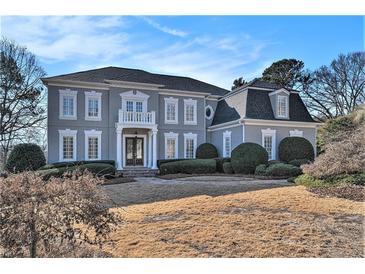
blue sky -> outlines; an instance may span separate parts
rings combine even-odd
[[[105,66],[119,66],[144,69],[151,72],[190,76],[229,89],[233,80],[242,75],[247,81],[261,75],[262,71],[274,61],[284,58],[296,58],[302,60],[308,69],[315,69],[322,65],[327,65],[340,53],[364,50],[364,18],[359,16],[196,16],[153,16],[145,17],[124,16],[120,17],[108,16],[40,17],[34,16],[26,17],[1,17],[1,34],[26,46],[37,55],[48,76]]]

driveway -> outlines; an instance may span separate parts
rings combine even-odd
[[[191,177],[168,180],[152,177],[146,177],[136,178],[135,182],[103,186],[103,188],[111,200],[109,205],[112,207],[126,206],[136,204],[142,204],[188,197],[200,195],[217,196],[263,189],[270,188],[288,186],[293,185],[284,180],[259,180],[250,178],[227,176],[201,176],[197,177]]]

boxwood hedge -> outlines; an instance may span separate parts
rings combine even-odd
[[[234,173],[253,174],[257,165],[264,164],[268,164],[268,154],[266,150],[261,146],[255,143],[242,143],[233,150],[231,154],[231,162]]]
[[[191,159],[193,160],[188,160],[178,161],[161,164],[160,169],[160,173],[161,175],[170,174],[182,173],[191,174],[196,174],[215,173],[216,171],[216,161],[213,159]]]
[[[279,144],[278,150],[279,152],[279,156],[280,160],[287,162],[289,162],[296,159],[307,159],[313,162],[314,158],[314,150],[312,145],[307,139],[300,137],[285,137]]]
[[[199,159],[208,159],[217,158],[218,156],[218,152],[216,148],[213,144],[207,143],[203,143],[197,147],[196,154],[196,158]]]
[[[24,143],[26,144],[21,144],[15,145],[8,158],[6,162],[6,170],[10,172],[14,172],[16,173],[21,172],[27,170],[36,170],[42,166],[45,165],[46,161],[44,154],[42,150],[38,145],[29,143]]]

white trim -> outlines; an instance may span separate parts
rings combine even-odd
[[[206,119],[211,120],[214,116],[214,111],[212,106],[208,105],[205,107],[205,113],[204,114]],[[207,118],[206,113],[207,109],[210,109],[211,113],[212,114],[208,117]]]
[[[295,130],[290,130],[289,132],[289,136],[292,137],[303,137],[303,131],[299,131],[298,129],[293,129]]]
[[[197,134],[191,133],[191,132],[189,133],[184,133],[184,158],[186,158],[187,157],[186,152],[186,140],[189,139],[193,139],[194,143],[193,154],[193,158],[197,157],[196,156],[197,140]]]
[[[197,125],[197,100],[194,100],[190,98],[188,99],[184,99],[184,124],[187,125]],[[192,121],[187,121],[186,118],[186,107],[189,106],[189,105],[194,107],[194,113],[193,111],[194,118],[193,116],[194,120]]]
[[[60,87],[64,87],[71,88],[69,87],[76,88],[96,89],[105,90],[109,90],[109,85],[104,84],[100,83],[95,83],[79,81],[62,80],[52,81],[54,80],[50,81],[45,79],[42,79],[42,81],[45,85],[50,86]]]
[[[185,96],[200,98],[205,98],[205,97],[210,94],[200,93],[198,91],[198,94],[204,94],[202,95],[196,95],[196,92],[179,91],[178,93],[177,90],[175,94],[175,92],[160,92],[158,93],[159,95],[172,96],[187,97]]]
[[[142,103],[142,112],[147,112],[147,103],[148,99],[150,96],[137,90],[131,90],[119,94],[122,100],[122,110],[125,111],[126,111],[126,102],[129,101],[141,101]]]
[[[59,119],[68,120],[77,120],[77,95],[78,91],[69,89],[60,89],[59,92]],[[63,101],[64,97],[72,97],[73,101],[73,115],[64,115],[63,112]]]
[[[74,130],[67,129],[63,130],[58,130],[59,134],[59,161],[62,162],[72,161],[76,161],[77,157],[77,130]],[[71,159],[64,159],[63,156],[63,137],[72,137],[73,139],[73,158]]]
[[[267,136],[271,136],[272,138],[272,142],[271,147],[272,145],[271,152],[271,158],[269,154],[269,160],[275,160],[276,158],[276,130],[268,128],[267,129],[263,129],[261,130],[262,134],[262,147],[264,147],[265,149],[264,142],[264,137]]]
[[[287,89],[283,88],[280,89],[275,91],[274,91],[270,93],[269,92],[269,96],[272,96],[283,92],[284,93],[289,96],[290,94],[290,93]]]
[[[169,159],[167,157],[167,140],[170,139],[174,139],[175,141],[175,152],[174,159],[178,159],[178,133],[168,132],[166,133],[164,133],[165,139],[165,159]]]
[[[210,128],[210,127],[206,130],[209,132],[217,131],[220,130],[232,128],[240,126],[242,124],[234,123],[236,124],[232,124],[230,125],[224,126],[217,128]]]
[[[226,131],[224,132],[223,133],[223,147],[222,152],[223,150],[223,155],[221,156],[226,157],[231,157],[232,145],[231,131]],[[230,141],[229,140],[230,148],[228,152],[227,153],[226,148],[226,138],[229,137]]]
[[[311,122],[288,121],[278,120],[271,120],[253,119],[245,118],[241,120],[245,125],[249,125],[268,126],[279,126],[303,128],[314,128],[318,127],[322,125],[321,123]]]
[[[242,143],[245,143],[245,124],[242,123],[241,126],[242,124]]]
[[[85,138],[85,160],[101,160],[101,137],[102,131],[97,131],[93,129],[91,130],[84,130]],[[88,152],[89,150],[89,137],[96,137],[98,140],[98,157],[95,159],[90,159],[89,156]]]
[[[288,96],[284,95],[279,95],[277,96],[276,105],[276,113],[278,118],[285,118],[287,119],[289,115],[289,103]],[[285,103],[285,115],[280,115],[279,113],[280,99],[284,99]]]
[[[165,97],[164,100],[164,107],[165,111],[164,120],[165,124],[177,124],[178,122],[178,98],[169,97]],[[167,108],[168,104],[174,104],[175,106],[175,120],[167,120]]]
[[[91,91],[91,92],[86,91],[84,92],[85,96],[85,120],[90,121],[101,121],[102,106],[102,102],[101,97],[102,97],[102,93],[100,92]],[[98,115],[97,117],[91,116],[88,115],[89,111],[88,112],[89,105],[88,103],[89,99],[94,99],[98,100]]]
[[[147,167],[147,158],[146,141],[146,135],[144,134],[123,134],[122,136],[123,146],[122,150],[123,152],[123,156],[122,167],[124,168],[129,166],[126,166],[126,156],[127,158],[125,146],[126,144],[126,137],[134,137],[143,138],[143,167]]]

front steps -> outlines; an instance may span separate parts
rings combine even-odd
[[[153,169],[141,167],[136,167],[138,168],[125,168],[122,170],[118,170],[117,173],[121,175],[123,176],[121,177],[154,177],[157,175],[158,171],[158,169]]]

